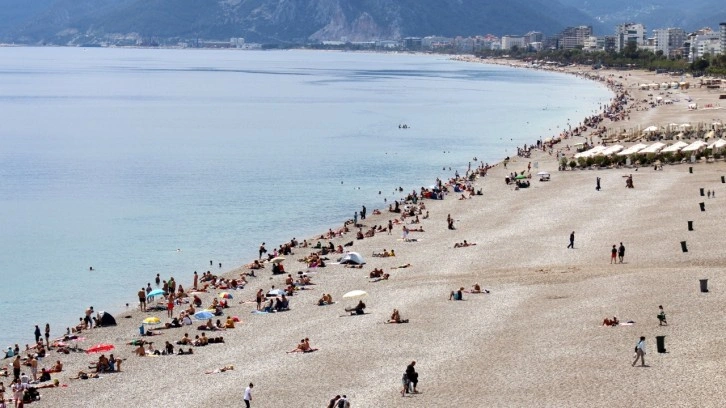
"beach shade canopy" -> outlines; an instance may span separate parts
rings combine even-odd
[[[148,325],[153,325],[160,324],[161,322],[159,318],[157,317],[146,317],[142,322],[143,324]]]
[[[725,145],[726,147],[726,141],[723,139],[719,139],[709,145],[708,147],[712,149],[719,149],[724,147]]]
[[[362,290],[353,290],[343,295],[344,300],[345,299],[352,300],[362,299],[368,296],[368,293]]]
[[[679,141],[661,151],[664,153],[673,152],[677,152],[684,148],[685,147],[689,144],[681,141]]]
[[[647,145],[640,143],[637,144],[632,146],[618,153],[616,154],[620,156],[625,156],[637,153],[647,147]]]
[[[100,344],[95,345],[86,350],[86,353],[90,354],[91,353],[95,353],[106,352],[115,349],[115,346],[111,344],[100,343]]]
[[[679,126],[682,129],[687,129],[692,127],[693,126],[688,123],[684,123]]]
[[[194,315],[195,319],[200,320],[206,320],[214,317],[214,313],[211,312],[206,310],[201,310],[203,311],[196,312]]]
[[[658,131],[659,128],[656,126],[653,125],[648,127],[643,130],[644,133],[650,133]]]
[[[620,151],[624,149],[624,146],[617,144],[616,145],[610,146],[598,153],[598,155],[609,156]]]
[[[353,264],[360,265],[365,264],[364,258],[359,253],[355,252],[348,252],[338,261],[342,264]]]
[[[286,294],[286,292],[282,289],[271,289],[267,294],[268,297],[282,296]]]
[[[278,257],[273,258],[270,262],[273,263],[279,263],[283,262],[286,258],[278,256]]]
[[[163,296],[166,293],[161,289],[155,289],[153,290],[147,294],[147,297],[153,297],[161,295]]]
[[[575,154],[574,158],[586,157],[584,158],[593,156],[602,151],[606,149],[606,147],[602,145],[598,145],[589,150],[579,153]]]
[[[518,175],[514,178],[518,180],[525,179],[528,177],[523,175],[522,175]]]
[[[233,295],[231,293],[227,292],[223,292],[218,295],[218,297],[224,299],[233,299]]]
[[[110,326],[114,326],[117,325],[116,319],[109,313],[107,312],[101,311],[100,313],[99,311],[100,319],[97,324],[102,327]]]
[[[683,152],[687,152],[696,151],[703,148],[708,144],[703,141],[699,140],[694,142],[682,149]]]
[[[665,144],[660,142],[657,142],[639,151],[638,152],[638,153],[643,154],[652,153],[656,153],[662,149],[666,146]]]

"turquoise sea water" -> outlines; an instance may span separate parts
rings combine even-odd
[[[473,156],[491,163],[516,152],[515,146],[553,135],[569,120],[574,124],[608,100],[611,94],[600,85],[568,76],[451,61],[441,56],[283,51],[267,52],[233,51],[55,48],[0,48],[0,272],[2,279],[0,345],[31,342],[34,324],[52,323],[52,335],[60,335],[92,304],[96,310],[123,311],[127,301],[135,305],[136,291],[159,273],[188,285],[194,270],[207,271],[211,260],[223,263],[223,271],[250,261],[262,240],[270,247],[294,237],[303,238],[340,224],[364,204],[370,209],[384,207],[383,198],[397,198],[393,190],[400,185],[407,191],[464,169]]]

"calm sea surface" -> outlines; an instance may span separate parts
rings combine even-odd
[[[340,224],[364,204],[370,209],[383,207],[383,198],[397,198],[393,188],[401,186],[407,191],[464,169],[473,156],[492,163],[516,152],[515,146],[553,135],[570,119],[573,125],[611,97],[601,85],[567,76],[456,62],[437,56],[287,51],[264,52],[234,51],[52,48],[0,48],[0,346],[31,342],[35,324],[51,323],[53,337],[61,334],[92,304],[96,310],[124,311],[126,301],[135,305],[136,292],[157,274],[189,284],[193,271],[207,271],[210,259],[223,264],[223,271],[250,261],[262,240],[271,247],[293,237],[304,238]]]

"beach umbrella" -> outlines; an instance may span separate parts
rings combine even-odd
[[[526,179],[527,177],[523,175],[518,175],[514,178],[519,180],[523,179]]]
[[[153,290],[147,294],[147,297],[152,297],[162,295],[166,294],[165,293],[162,289],[156,289],[154,290]]]
[[[111,344],[110,344],[101,343],[94,346],[93,346],[86,350],[86,353],[93,353],[106,352],[114,349],[116,347]]]
[[[368,293],[362,290],[353,290],[343,295],[343,298],[352,300],[355,299],[362,299],[368,296]]]
[[[276,263],[280,263],[286,259],[286,258],[279,256],[274,258],[269,262]]]
[[[646,127],[643,131],[643,132],[647,133],[654,132],[658,131],[659,128],[658,127],[653,125],[653,126]]]
[[[201,310],[203,311],[195,312],[194,317],[198,320],[206,320],[214,317],[214,313],[211,312],[206,310]]]
[[[143,320],[143,324],[148,325],[153,325],[160,324],[161,322],[159,318],[157,317],[148,317]]]
[[[223,292],[219,294],[219,298],[228,299],[233,299],[233,295],[231,293],[225,292]]]

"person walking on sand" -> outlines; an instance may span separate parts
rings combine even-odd
[[[572,231],[569,238],[569,245],[567,246],[568,250],[570,248],[574,249],[575,233],[576,232]]]
[[[636,357],[632,365],[634,367],[640,358],[642,368],[643,367],[645,367],[644,357],[646,353],[645,350],[645,337],[641,335],[639,342],[636,344],[635,349]]]
[[[613,244],[611,251],[611,257],[610,262],[611,264],[616,263],[617,263],[616,259],[618,251],[615,244]]]
[[[409,392],[416,393],[418,393],[417,389],[418,377],[418,373],[416,372],[414,367],[416,363],[417,362],[413,361],[407,366],[406,370],[406,374],[410,383],[412,386],[412,390],[409,390]]]
[[[391,234],[393,228],[393,225],[392,220],[389,220],[388,223],[388,235],[392,235]]]
[[[262,243],[259,248],[259,255],[258,259],[261,259],[262,255],[267,252],[266,248],[265,247],[265,242],[262,242]]]
[[[657,315],[659,322],[659,326],[668,325],[666,318],[666,314],[665,313],[662,305],[659,305],[659,314]]]
[[[35,325],[34,336],[35,334],[35,340],[36,344],[40,341],[41,337],[41,331],[38,325]]]
[[[252,398],[251,391],[252,393],[253,383],[249,383],[249,385],[244,391],[244,395],[243,399],[246,408],[249,408]]]
[[[625,248],[622,242],[620,242],[620,246],[618,248],[618,253],[619,263],[623,264],[623,261],[625,253]]]
[[[597,177],[596,180],[596,191],[600,191],[601,189],[601,181],[600,177]]]

